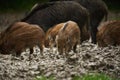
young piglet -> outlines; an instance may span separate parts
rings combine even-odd
[[[72,51],[76,52],[76,47],[79,43],[80,45],[81,40],[80,42],[81,38],[80,40],[81,36],[80,38],[80,30],[76,22],[72,21],[67,21],[69,22],[64,23],[63,27],[59,30],[57,37],[56,35],[56,40],[58,51],[61,55],[64,51],[66,53],[70,51],[70,50],[74,50]]]
[[[100,26],[98,30],[99,30],[97,34],[97,38],[98,46],[103,47],[110,45],[114,46],[119,45],[120,45],[120,21],[108,21],[106,22]]]
[[[30,54],[34,53],[33,52],[33,47],[37,45],[40,49],[41,53],[43,52],[44,42],[45,33],[44,32],[39,26],[30,24],[23,22],[17,22],[11,25],[5,30],[1,32],[0,37],[0,53],[5,54],[10,54],[11,52],[11,51],[16,53],[16,56],[20,56],[22,51],[23,51],[27,48],[30,48]]]

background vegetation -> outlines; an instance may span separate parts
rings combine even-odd
[[[48,0],[0,0],[0,12],[11,11],[20,11],[29,10],[35,3],[40,2],[40,3],[50,1]],[[108,5],[109,9],[115,10],[119,11],[117,10],[120,10],[120,5],[119,7],[120,0],[104,0],[107,5]]]
[[[43,3],[41,2],[46,2],[49,0],[0,0],[0,12],[4,12],[8,11],[6,12],[13,11],[20,11],[29,10],[34,4],[38,2]]]
[[[107,5],[109,9],[115,11],[119,11],[120,13],[120,0],[103,0]]]

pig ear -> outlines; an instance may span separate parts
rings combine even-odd
[[[60,30],[60,31],[64,31],[68,25],[68,22],[64,23],[64,24]]]

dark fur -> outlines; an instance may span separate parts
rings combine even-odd
[[[82,41],[85,41],[90,39],[90,31],[88,30],[86,26],[88,25],[86,25],[84,26],[82,32],[83,30],[83,34]]]
[[[107,22],[106,22],[100,26],[99,30],[97,34],[97,36],[98,46],[103,47],[110,45],[114,46],[119,45],[120,45],[120,21],[109,21]]]
[[[29,16],[27,16],[23,19],[21,21],[30,23],[35,24],[37,24],[42,27],[45,32],[51,27],[57,24],[68,21],[69,20],[71,20],[77,22],[77,23],[81,29],[81,38],[82,36],[82,29],[85,24],[89,24],[89,15],[88,11],[76,2],[72,1],[59,1],[57,2],[51,2],[45,3],[41,5],[42,4],[39,4],[33,9],[32,10],[28,15]]]
[[[90,15],[90,27],[91,25],[90,29],[91,33],[90,32],[92,39],[92,43],[96,43],[96,35],[98,30],[97,29],[98,26],[104,17],[105,17],[105,22],[107,19],[108,13],[108,9],[105,3],[101,0],[49,0],[52,1],[75,1],[79,3],[89,11]]]
[[[11,51],[16,52],[17,55],[20,55],[23,50],[27,48],[31,48],[30,49],[31,52],[29,53],[33,53],[33,47],[37,45],[40,49],[42,53],[44,45],[44,38],[45,34],[43,30],[38,26],[36,25],[32,25],[27,23],[21,22],[17,22],[8,27],[5,31],[1,32],[0,37],[0,52],[3,54],[10,54]]]

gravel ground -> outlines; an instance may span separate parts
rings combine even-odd
[[[34,52],[32,56],[31,60],[29,60],[29,49],[25,50],[27,51],[21,54],[21,57],[15,57],[11,55],[1,55],[0,53],[0,80],[32,80],[37,76],[44,75],[48,77],[50,76],[54,76],[56,80],[71,80],[74,76],[78,75],[80,76],[89,72],[91,72],[104,73],[113,77],[120,78],[120,46],[114,47],[111,46],[103,48],[100,48],[86,41],[81,45],[77,47],[77,53],[73,53],[72,50],[69,54],[68,52],[68,56],[60,55],[59,54],[56,49],[55,47],[52,52],[49,48],[45,48],[44,53],[43,55],[40,54],[40,50],[36,47],[34,48]]]
[[[103,48],[100,48],[86,41],[82,45],[78,46],[77,51],[78,51],[77,53],[73,53],[72,50],[69,54],[68,52],[68,56],[60,55],[59,54],[56,50],[56,48],[53,49],[53,51],[48,48],[45,49],[43,55],[41,55],[39,50],[36,46],[34,49],[34,53],[32,56],[31,60],[29,60],[29,49],[26,50],[26,52],[23,52],[20,57],[15,57],[11,55],[4,55],[0,54],[0,80],[32,80],[37,76],[44,75],[48,77],[50,76],[54,76],[56,80],[71,80],[71,78],[77,75],[81,76],[82,75],[90,72],[101,73],[101,72],[111,76],[112,77],[120,78],[120,46],[115,47],[111,46]],[[4,30],[10,24],[16,20],[18,20],[23,17],[24,12],[22,13],[0,13],[0,31]],[[110,19],[116,18],[120,17],[120,14],[117,13],[117,14],[110,13],[109,18]]]

